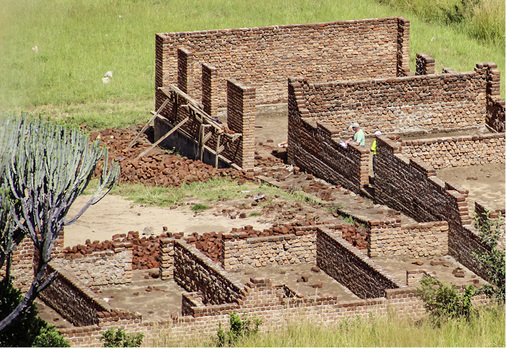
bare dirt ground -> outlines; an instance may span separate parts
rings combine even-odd
[[[133,203],[119,196],[109,195],[96,205],[91,207],[76,223],[65,228],[65,246],[81,245],[87,240],[106,240],[117,234],[125,234],[133,230],[145,235],[160,234],[165,230],[175,232],[194,233],[229,231],[234,228],[250,225],[259,231],[276,223],[285,223],[310,219],[321,221],[336,221],[337,215],[322,207],[303,203],[294,204],[272,197],[276,203],[256,216],[250,216],[252,199],[251,195],[245,194],[244,198],[216,202],[210,209],[197,213],[192,212],[186,202],[175,208],[148,207]],[[365,217],[374,214],[384,216],[393,212],[345,190],[322,182],[306,174],[294,175],[283,162],[286,157],[286,149],[277,146],[287,140],[287,127],[286,104],[259,110],[256,122],[257,166],[262,167],[258,175],[286,190],[298,189],[313,193],[318,197],[342,207],[342,211],[352,210],[359,215],[361,208]],[[156,151],[143,163],[132,160],[133,153],[142,151],[143,146],[136,146],[129,152],[124,150],[135,134],[135,129],[124,133],[110,130],[101,133],[102,138],[111,151],[111,157],[120,161],[122,168],[122,182],[141,182],[165,186],[177,185],[187,179],[183,174],[172,183],[156,181],[172,163],[178,162],[178,168],[182,168],[193,177],[204,177],[203,172],[238,180],[255,180],[230,172],[217,172],[211,167],[167,155],[164,151]],[[168,317],[173,313],[180,313],[182,289],[175,283],[152,278],[146,270],[134,271],[133,283],[128,285],[104,287],[99,294],[112,306],[140,312],[146,320]],[[318,274],[309,269],[312,265],[291,265],[249,270],[235,276],[245,283],[253,276],[265,276],[271,278],[275,284],[284,282],[306,296],[322,293],[334,293],[346,300],[354,299],[354,295],[331,279],[327,279],[322,271]],[[470,200],[477,199],[504,206],[504,165],[491,165],[442,170],[437,173],[442,180],[449,180],[470,190]],[[402,281],[407,269],[428,268],[443,279],[464,283],[476,282],[476,277],[466,270],[464,278],[455,279],[451,272],[460,266],[452,260],[423,259],[423,266],[413,265],[411,258],[397,259],[377,259],[379,265]],[[72,326],[46,306],[42,305],[41,316],[56,327],[67,327]],[[78,209],[86,198],[81,196],[72,209]],[[309,282],[296,282],[303,275],[308,276]],[[322,282],[322,288],[312,286],[317,282]],[[145,141],[144,148],[150,143]]]

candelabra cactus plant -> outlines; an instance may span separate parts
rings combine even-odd
[[[119,176],[119,166],[114,161],[109,165],[107,148],[100,146],[99,140],[91,143],[87,134],[79,129],[69,129],[51,122],[24,115],[20,117],[12,116],[0,116],[0,191],[0,269],[6,264],[5,276],[8,280],[10,269],[10,255],[25,235],[31,238],[39,256],[35,269],[32,284],[17,307],[9,314],[0,318],[0,331],[7,327],[18,317],[28,310],[39,292],[46,288],[54,278],[54,274],[46,275],[48,263],[59,233],[65,225],[73,223],[92,205],[97,203],[109,192]],[[88,185],[97,167],[102,161],[102,174],[95,192],[75,217],[68,218],[67,215],[72,204]]]

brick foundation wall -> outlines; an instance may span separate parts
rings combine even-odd
[[[54,266],[72,273],[76,277],[85,284],[89,286],[94,286],[120,284],[130,283],[132,280],[132,243],[114,242],[114,249],[101,251],[90,252],[84,255],[80,254],[68,254],[60,258],[55,258],[52,262]]]
[[[350,80],[350,79],[401,76],[409,71],[409,21],[400,17],[321,23],[233,29],[224,29],[190,32],[168,33],[160,33],[156,35],[155,88],[177,82],[177,49],[184,46],[192,52],[193,72],[189,68],[189,74],[200,75],[200,65],[205,62],[214,66],[219,70],[217,99],[220,107],[225,105],[226,79],[236,79],[257,89],[258,104],[286,102],[286,81],[288,77],[303,76],[315,81]],[[195,84],[195,91],[187,91],[198,99],[201,95],[200,86]]]
[[[446,137],[434,139],[424,139],[408,140],[402,141],[403,151],[407,157],[420,159],[435,169],[440,169],[452,167],[456,167],[494,163],[505,163],[505,133],[495,133],[472,136],[468,136]]]
[[[243,296],[244,286],[230,274],[194,247],[181,241],[174,241],[174,278],[177,283],[187,291],[191,292],[200,291],[203,295],[203,299],[204,303],[215,304],[231,303],[235,302]]]
[[[410,224],[401,224],[400,219],[389,221],[370,222],[369,253],[369,257],[388,256],[407,256],[418,257],[441,256],[448,254],[448,223],[445,221],[439,221]]]
[[[402,287],[401,282],[397,280],[392,276],[387,274],[377,265],[361,252],[356,249],[343,239],[333,232],[324,228],[319,228],[317,234],[317,265],[329,275],[352,291],[353,293],[361,298],[376,298],[385,296],[385,289],[392,289]]]
[[[288,162],[297,166],[305,171],[325,179],[334,184],[338,184],[358,194],[362,188],[369,183],[368,171],[369,151],[364,147],[351,144],[345,148],[339,145],[340,140],[337,129],[329,124],[313,122],[307,115],[308,109],[303,97],[303,87],[306,83],[307,79],[290,79],[289,89],[288,148]]]
[[[231,241],[223,241],[224,264],[224,268],[229,271],[239,271],[246,266],[257,267],[261,267],[275,265],[281,265],[305,263],[315,263],[316,259],[316,236],[315,231],[302,231],[296,235],[292,234],[281,236],[262,237]]]

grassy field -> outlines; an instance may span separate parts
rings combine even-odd
[[[156,32],[185,31],[206,29],[344,20],[403,15],[411,21],[411,36],[410,41],[411,69],[414,70],[414,58],[417,52],[423,52],[436,57],[436,72],[448,66],[462,72],[472,70],[476,62],[495,61],[504,73],[504,44],[488,44],[472,38],[458,27],[453,27],[435,22],[429,23],[423,20],[424,16],[410,8],[399,10],[372,0],[343,0],[339,1],[291,0],[272,1],[222,0],[193,1],[183,0],[72,0],[49,0],[44,2],[33,0],[1,0],[0,13],[0,109],[33,111],[57,118],[64,118],[75,124],[87,124],[91,128],[122,127],[145,122],[154,106],[154,41]],[[109,84],[103,84],[102,79],[107,71],[114,72]],[[502,82],[502,95],[504,95],[504,82]]]

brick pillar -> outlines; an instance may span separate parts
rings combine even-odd
[[[423,75],[434,74],[435,70],[435,62],[434,58],[426,54],[422,53],[417,53],[416,60],[416,75]]]
[[[164,79],[165,75],[164,66],[164,38],[158,34],[157,34],[155,38],[155,111],[162,105],[163,101],[165,95],[157,89],[164,86]]]
[[[159,238],[159,258],[160,256],[159,269],[160,279],[164,280],[173,279],[174,277],[174,240],[167,238]]]
[[[190,95],[193,90],[193,83],[191,73],[191,69],[193,65],[194,61],[194,56],[192,52],[188,49],[184,47],[177,49],[178,67],[178,77],[177,75],[178,88],[184,92]]]
[[[242,134],[241,142],[238,149],[238,159],[240,163],[236,163],[245,170],[254,168],[255,135],[256,97],[256,90],[252,87],[247,87],[235,80],[227,80],[227,126],[233,131]]]
[[[402,17],[398,17],[398,22],[397,45],[397,77],[412,75],[410,71],[409,64],[409,42],[410,26],[410,22],[406,19]]]
[[[505,128],[505,100],[500,97],[500,72],[497,68],[497,64],[490,62],[480,63],[476,64],[475,71],[480,73],[485,73],[487,82],[486,90],[487,100],[487,114],[485,122],[493,129],[499,132],[504,132]]]
[[[209,64],[203,63],[202,66],[202,103],[204,107],[204,111],[212,117],[216,117],[218,112],[217,102],[218,80],[218,75],[217,70],[214,66]]]

